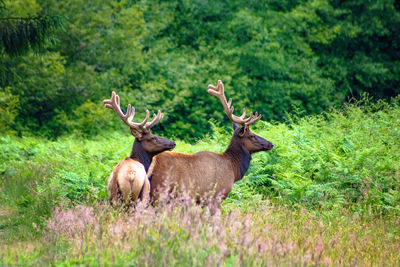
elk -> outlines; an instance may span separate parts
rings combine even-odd
[[[252,154],[261,151],[268,151],[273,148],[273,144],[265,139],[251,132],[249,126],[260,119],[261,115],[251,113],[249,117],[245,119],[246,111],[244,108],[242,116],[235,116],[233,113],[232,98],[227,103],[224,91],[224,87],[221,81],[218,81],[218,86],[208,85],[208,93],[218,97],[228,118],[233,122],[233,128],[234,132],[229,145],[225,152],[221,154],[207,151],[203,151],[192,154],[185,154],[173,152],[165,152],[160,154],[153,158],[153,161],[148,172],[148,176],[151,184],[151,200],[154,204],[168,183],[170,190],[184,190],[196,199],[197,203],[202,202],[206,197],[211,196],[211,200],[219,198],[222,201],[228,196],[232,189],[234,183],[242,178],[246,172],[250,164]],[[237,124],[241,124],[240,128]]]
[[[148,180],[147,173],[149,167],[154,156],[166,150],[171,150],[176,146],[173,141],[155,135],[150,132],[151,128],[163,119],[163,113],[159,110],[157,115],[153,114],[153,120],[148,123],[149,115],[148,109],[145,119],[140,123],[133,122],[136,109],[129,104],[125,115],[120,108],[120,98],[113,90],[111,98],[104,100],[105,107],[114,110],[125,124],[129,126],[131,133],[135,138],[130,156],[126,158],[115,166],[108,180],[108,195],[110,203],[114,206],[118,203],[122,201],[129,207],[131,203],[139,199],[141,200],[148,199],[150,190],[150,184]]]

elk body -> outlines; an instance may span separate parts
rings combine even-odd
[[[149,131],[153,126],[162,120],[163,115],[159,110],[157,115],[154,114],[153,120],[147,123],[149,116],[149,111],[147,110],[146,118],[140,123],[134,123],[133,121],[135,110],[129,103],[126,115],[120,109],[119,96],[112,92],[111,99],[104,100],[105,106],[116,111],[119,116],[130,128],[132,134],[135,138],[130,157],[126,158],[115,166],[108,180],[108,195],[110,203],[114,206],[122,201],[128,206],[133,202],[139,199],[143,200],[149,197],[150,189],[150,184],[148,180],[147,173],[149,167],[154,156],[164,151],[173,149],[176,145],[173,141],[154,135]]]
[[[234,183],[242,178],[246,172],[250,164],[252,154],[261,151],[268,151],[273,148],[273,144],[261,137],[253,133],[249,130],[249,126],[261,118],[261,115],[251,113],[249,117],[245,118],[246,113],[245,109],[240,117],[233,115],[233,107],[231,107],[231,99],[227,102],[225,97],[223,83],[219,81],[217,87],[209,85],[209,93],[218,97],[220,100],[228,117],[233,123],[234,132],[229,145],[225,152],[221,154],[212,152],[204,151],[193,154],[186,154],[171,152],[165,152],[159,155],[154,158],[149,170],[148,175],[151,185],[151,197],[153,202],[157,201],[159,195],[164,189],[167,184],[173,188],[186,191],[200,203],[205,197],[219,198],[223,200],[228,196],[232,189]],[[236,123],[241,124],[240,128]]]

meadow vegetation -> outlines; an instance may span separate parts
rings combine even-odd
[[[303,117],[290,117],[289,123],[270,123],[259,121],[253,131],[274,143],[275,147],[271,152],[255,154],[248,172],[244,179],[237,183],[220,211],[211,214],[208,208],[197,207],[188,196],[181,196],[180,201],[164,201],[154,208],[139,206],[135,212],[126,213],[110,209],[106,201],[106,180],[114,165],[128,155],[134,138],[127,133],[101,131],[97,136],[86,138],[79,133],[55,141],[33,136],[19,137],[9,135],[0,138],[0,169],[2,177],[0,188],[0,265],[36,265],[49,264],[69,266],[79,264],[107,265],[116,264],[153,265],[231,265],[287,264],[324,265],[377,264],[392,265],[399,261],[399,241],[400,137],[400,102],[398,97],[389,102],[368,103],[369,99],[318,115]],[[223,152],[230,140],[231,128],[212,122],[213,133],[193,144],[177,140],[177,151],[189,153],[205,150]]]
[[[400,240],[400,36],[400,1],[326,0],[195,0],[157,1],[109,0],[0,0],[0,265],[63,266],[85,265],[194,266],[332,265],[337,266],[364,265],[398,265]],[[251,130],[275,144],[271,152],[255,154],[245,177],[234,185],[233,190],[220,209],[196,206],[190,197],[182,195],[174,202],[165,197],[156,207],[138,206],[135,211],[112,210],[107,203],[106,183],[112,168],[129,154],[134,139],[115,114],[105,109],[102,100],[110,97],[113,89],[121,96],[123,108],[129,102],[135,106],[138,121],[144,118],[146,108],[153,112],[161,109],[166,115],[163,122],[153,128],[154,132],[177,142],[175,151],[190,153],[206,150],[222,153],[228,145],[232,130],[218,100],[206,93],[207,84],[223,81],[237,111],[244,107],[262,114],[263,118]]]

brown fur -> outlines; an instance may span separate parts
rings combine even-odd
[[[150,195],[155,199],[152,200],[157,200],[158,196],[157,190],[161,189],[165,182],[169,183],[174,187],[179,186],[181,190],[189,191],[191,195],[201,197],[214,190],[221,195],[225,199],[230,192],[229,188],[233,187],[234,179],[234,172],[231,164],[226,155],[203,151],[192,155],[188,155],[180,153],[166,152],[159,155],[154,158],[149,170],[149,177],[151,177],[151,191]]]
[[[108,194],[110,202],[114,205],[122,201],[129,206],[130,203],[135,201],[139,198],[143,199],[147,199],[150,189],[150,185],[146,173],[152,160],[153,156],[166,150],[170,150],[175,147],[175,143],[165,138],[154,135],[150,132],[151,128],[163,119],[163,114],[159,109],[157,115],[155,113],[152,120],[148,121],[150,113],[147,109],[145,119],[140,123],[133,122],[136,109],[129,104],[125,114],[121,109],[119,96],[113,91],[110,99],[105,99],[103,102],[106,108],[114,110],[125,124],[129,126],[131,132],[135,139],[130,157],[117,164],[108,180]]]
[[[113,171],[108,180],[108,195],[110,203],[115,207],[118,207],[122,202],[128,207],[138,199],[147,201],[149,198],[150,188],[150,184],[146,173],[152,160],[153,156],[163,151],[175,148],[175,143],[167,139],[148,133],[143,133],[140,137],[136,137],[135,142],[132,148],[131,156],[123,160],[114,167]]]
[[[235,131],[230,144],[226,151],[222,154],[204,151],[189,155],[180,153],[170,152],[164,152],[154,157],[148,173],[151,185],[150,194],[153,202],[157,201],[159,194],[163,189],[166,184],[178,189],[188,191],[191,195],[199,199],[209,196],[211,191],[214,197],[219,197],[223,200],[228,196],[232,189],[234,183],[242,178],[250,163],[251,158],[251,154],[260,151],[267,151],[273,148],[272,144],[266,140],[252,133],[246,127],[240,128],[234,126]]]

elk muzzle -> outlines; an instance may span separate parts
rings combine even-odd
[[[160,146],[161,146],[167,150],[171,150],[175,148],[176,147],[176,143],[175,142],[170,140],[166,138],[159,137],[159,141],[158,139]]]
[[[247,144],[248,150],[251,154],[254,153],[261,151],[268,151],[272,150],[274,146],[272,143],[265,139],[259,136],[255,135],[254,137],[250,139],[250,144]]]
[[[273,149],[274,145],[270,142],[267,140],[259,136],[257,136],[257,142],[260,148],[260,151],[269,151]]]
[[[262,145],[264,146],[264,151],[268,151],[272,150],[274,146],[271,142],[267,141],[266,140],[266,144]]]

